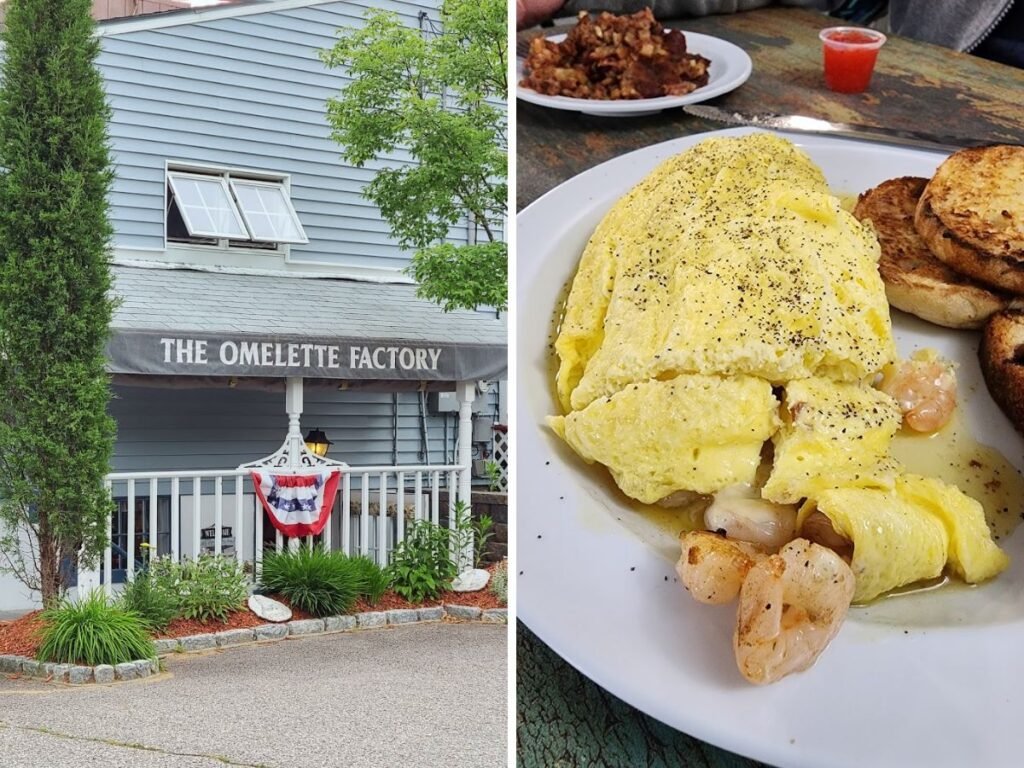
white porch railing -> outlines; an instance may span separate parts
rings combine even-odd
[[[142,561],[142,543],[147,543],[151,552],[180,561],[206,552],[237,557],[257,579],[265,546],[279,551],[290,543],[278,532],[265,531],[262,505],[255,494],[247,467],[231,470],[120,472],[107,475],[104,482],[118,506],[108,524],[108,544],[102,559],[99,577],[108,593],[116,582],[132,579]],[[438,524],[442,518],[441,491],[446,491],[448,525],[454,526],[454,503],[461,473],[469,470],[458,465],[418,465],[414,466],[351,466],[342,468],[341,485],[329,521],[317,539],[327,549],[339,549],[349,555],[367,555],[384,567],[412,521],[428,519]]]

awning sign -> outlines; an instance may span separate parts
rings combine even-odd
[[[297,376],[321,378],[429,381],[433,380],[456,381],[500,378],[506,371],[507,348],[502,346],[463,344],[424,344],[419,342],[322,339],[191,334],[187,335],[144,331],[115,332],[107,345],[108,369],[114,373],[166,375],[286,377]]]

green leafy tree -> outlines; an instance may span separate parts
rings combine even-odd
[[[415,162],[380,169],[364,192],[379,208],[401,246],[415,251],[408,271],[419,285],[419,295],[442,305],[446,311],[483,305],[504,309],[507,305],[507,248],[498,235],[507,210],[507,145],[505,103],[508,98],[506,0],[444,0],[439,27],[410,28],[392,13],[373,8],[367,12],[364,27],[343,30],[334,48],[321,53],[327,66],[344,68],[352,81],[328,105],[327,117],[345,160],[359,168],[394,151],[407,152]],[[474,221],[481,234],[477,242],[459,246],[446,242],[455,227],[463,226]]]
[[[101,478],[108,471],[115,433],[114,421],[108,416],[109,380],[104,368],[104,348],[112,312],[107,246],[111,235],[106,197],[112,178],[106,131],[109,112],[95,60],[99,50],[89,0],[10,0],[7,5],[0,78],[0,535],[0,564],[53,605],[62,592],[61,564],[94,563],[106,542],[106,524],[113,506]]]

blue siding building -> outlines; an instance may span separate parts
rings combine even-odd
[[[194,556],[200,530],[237,521],[242,533],[233,549],[241,560],[258,559],[261,546],[255,499],[242,474],[215,480],[229,504],[213,508],[213,477],[189,483],[190,473],[234,469],[280,448],[290,427],[319,428],[333,441],[328,458],[357,466],[454,465],[476,458],[476,478],[490,452],[490,424],[505,421],[506,320],[493,311],[447,313],[415,296],[415,287],[403,272],[411,255],[396,244],[378,210],[361,193],[378,168],[412,162],[400,152],[358,169],[344,164],[325,118],[325,103],[347,85],[343,71],[325,69],[317,53],[333,45],[338,28],[358,26],[368,6],[393,11],[413,29],[439,25],[438,3],[410,1],[271,0],[102,22],[100,65],[113,115],[109,130],[116,175],[110,199],[114,236],[111,256],[118,299],[109,347],[115,392],[110,411],[119,423],[111,489],[121,509],[111,522],[115,546],[99,576],[130,572],[142,541],[158,542],[162,553]],[[400,499],[416,517],[431,515],[431,472],[399,489],[397,473],[364,478],[354,471],[348,510],[337,515],[327,536],[352,551],[368,551],[382,561],[405,523],[393,508]],[[29,606],[34,599],[0,576],[0,610]],[[473,239],[468,223],[449,232],[452,243]],[[459,452],[460,406],[465,444]]]

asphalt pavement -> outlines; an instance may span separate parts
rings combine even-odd
[[[152,678],[108,685],[69,686],[0,678],[0,764],[5,768],[47,768],[128,765],[141,768],[221,768],[228,766],[299,768],[355,767],[488,768],[506,765],[507,723],[507,634],[505,625],[434,623],[285,640],[200,654],[177,654],[165,658],[167,672]]]

